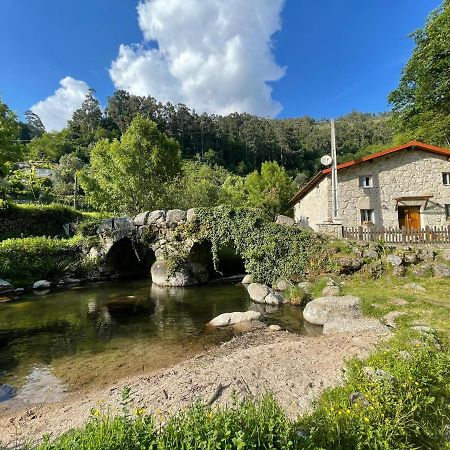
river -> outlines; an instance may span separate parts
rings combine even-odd
[[[167,367],[231,338],[234,333],[230,330],[212,330],[206,327],[207,322],[221,313],[248,310],[251,303],[245,288],[239,284],[212,284],[200,287],[180,288],[163,288],[152,285],[149,279],[134,281],[116,281],[83,285],[69,289],[59,289],[44,293],[31,293],[5,303],[0,303],[0,388],[0,401],[7,402],[15,394],[22,403],[39,403],[58,400],[71,391],[87,389],[108,385],[124,377]],[[305,333],[300,309],[291,305],[271,309],[266,316],[266,322],[279,324],[291,332]]]

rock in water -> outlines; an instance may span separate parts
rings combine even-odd
[[[253,282],[253,278],[251,274],[246,274],[248,275],[245,275],[242,281],[242,284],[251,284]]]
[[[5,280],[1,279],[0,280],[0,293],[6,293],[11,292],[14,290],[14,286]]]
[[[256,302],[260,303],[264,303],[264,300],[266,296],[270,293],[270,288],[267,286],[262,284],[256,283],[251,283],[247,288],[247,290],[251,299]]]
[[[345,296],[339,297],[331,296],[329,297],[321,297],[311,301],[306,306],[303,312],[304,319],[311,324],[319,325],[323,325],[327,322],[342,319],[359,319],[362,317],[359,298],[352,296]]]
[[[176,287],[189,286],[204,283],[208,280],[209,276],[207,269],[201,264],[193,262],[188,262],[177,268],[175,271],[171,272],[166,261],[160,261],[155,262],[152,266],[151,269],[152,282],[159,286],[171,286]]]
[[[213,319],[209,322],[209,325],[215,327],[221,327],[225,326],[234,325],[242,322],[249,321],[258,320],[261,316],[261,312],[251,311],[245,312],[239,312],[225,313],[218,316]]]
[[[36,281],[33,285],[32,288],[36,290],[44,289],[48,289],[51,288],[51,282],[50,282],[46,280],[38,280],[40,281]]]
[[[257,283],[251,283],[247,288],[250,297],[254,302],[267,304],[272,305],[278,305],[286,303],[287,301],[282,295],[276,292],[272,289],[265,285]]]

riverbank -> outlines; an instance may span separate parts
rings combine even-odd
[[[344,334],[315,337],[298,335],[286,332],[273,332],[266,328],[238,336],[216,348],[167,369],[122,380],[105,389],[73,394],[60,403],[38,406],[13,412],[4,411],[0,416],[0,440],[8,447],[15,445],[17,439],[22,443],[27,441],[36,442],[44,435],[49,433],[56,436],[74,427],[82,426],[94,410],[100,409],[112,413],[120,411],[123,389],[129,387],[131,404],[135,407],[162,414],[174,413],[200,399],[209,403],[220,389],[217,404],[229,402],[233,393],[239,398],[250,395],[255,397],[271,391],[290,417],[294,417],[308,410],[323,390],[336,384],[341,378],[345,360],[353,356],[364,357],[373,349],[381,337],[371,334]]]

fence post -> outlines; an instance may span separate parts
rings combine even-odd
[[[363,239],[363,228],[364,227],[360,226],[358,228],[358,240],[362,241]]]

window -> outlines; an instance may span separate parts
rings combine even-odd
[[[360,209],[361,215],[361,223],[374,223],[374,210],[372,209],[362,209],[361,211]]]
[[[443,180],[443,184],[447,186],[450,186],[450,173],[443,173],[442,176]]]
[[[450,221],[450,204],[446,204],[445,207],[445,212],[447,221]]]
[[[360,187],[365,188],[369,188],[373,187],[373,179],[371,175],[364,175],[366,176],[361,176],[359,180],[360,182]]]

